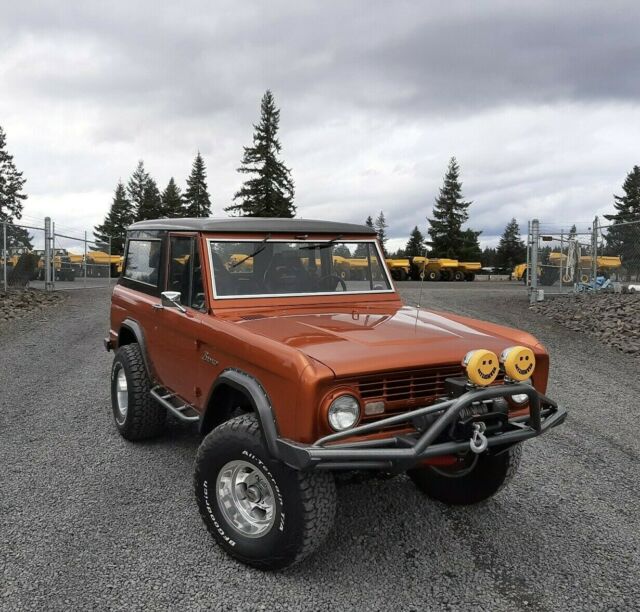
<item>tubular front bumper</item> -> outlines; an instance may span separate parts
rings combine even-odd
[[[457,398],[438,402],[430,406],[362,425],[347,431],[325,436],[311,445],[307,445],[280,438],[276,441],[280,458],[291,467],[302,470],[325,469],[375,469],[397,471],[406,470],[427,459],[459,453],[470,449],[469,440],[446,441],[438,440],[445,431],[460,419],[461,411],[475,403],[518,394],[526,394],[529,399],[529,415],[508,419],[506,426],[497,432],[486,435],[489,449],[496,447],[506,447],[539,435],[565,421],[567,414],[566,410],[527,384],[507,384],[464,392]],[[379,432],[383,428],[400,425],[404,423],[418,424],[416,433],[394,435],[381,439],[366,440],[347,443],[339,442],[346,438]],[[421,429],[419,423],[424,423],[424,416],[439,415],[430,424]]]

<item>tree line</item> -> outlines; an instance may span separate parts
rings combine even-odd
[[[392,252],[387,251],[386,219],[382,210],[374,221],[370,215],[366,220],[366,224],[374,228],[382,245],[386,257],[403,258],[422,256],[433,258],[447,258],[462,261],[481,261],[484,266],[511,269],[526,259],[526,247],[520,236],[519,226],[515,218],[508,223],[496,249],[488,247],[481,251],[479,237],[482,232],[464,226],[469,218],[469,208],[472,202],[465,200],[462,191],[462,183],[460,179],[460,168],[456,158],[451,157],[442,184],[434,204],[431,217],[427,217],[427,235],[423,234],[417,224],[411,231],[405,247]]]

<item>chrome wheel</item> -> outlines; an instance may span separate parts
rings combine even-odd
[[[121,366],[116,375],[116,397],[118,413],[118,422],[123,423],[126,419],[128,408],[128,388],[126,376],[124,369]]]
[[[276,510],[273,489],[263,472],[253,464],[238,459],[227,463],[219,472],[216,484],[216,493],[218,505],[230,525],[244,536],[254,538],[261,537],[270,531],[275,521]]]

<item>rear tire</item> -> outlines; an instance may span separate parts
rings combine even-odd
[[[256,417],[250,413],[227,421],[209,433],[200,446],[195,460],[194,489],[201,516],[210,533],[225,552],[244,563],[265,570],[280,569],[301,561],[320,546],[332,528],[336,505],[336,493],[333,475],[328,472],[300,472],[271,457],[264,444]]]
[[[111,372],[111,387],[112,409],[116,426],[121,435],[126,439],[132,441],[156,437],[163,431],[166,419],[166,410],[157,403],[150,395],[151,384],[147,372],[141,350],[138,344],[133,343],[121,347],[116,351]]]
[[[468,454],[469,464],[455,470],[427,466],[411,469],[407,473],[417,488],[431,498],[450,505],[469,505],[478,503],[486,500],[494,495],[507,485],[518,469],[521,460],[522,444],[515,444],[499,454],[489,454],[485,453],[478,455]]]

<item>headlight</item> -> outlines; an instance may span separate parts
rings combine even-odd
[[[522,346],[514,346],[503,350],[500,356],[500,361],[508,378],[514,381],[521,382],[531,378],[535,368],[535,356],[533,352],[530,348]]]
[[[331,403],[328,412],[328,420],[331,427],[336,431],[343,431],[352,427],[356,424],[360,415],[360,407],[356,398],[351,395],[346,394],[338,397]]]
[[[526,403],[529,399],[528,394],[516,394],[509,397],[515,404],[522,405]],[[532,385],[531,378],[521,382],[524,384]]]
[[[467,376],[470,382],[479,386],[488,386],[496,379],[499,369],[499,365],[498,358],[495,353],[485,349],[479,349],[468,352],[465,356],[462,363],[466,370]]]

